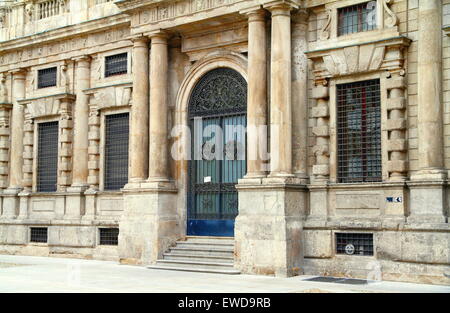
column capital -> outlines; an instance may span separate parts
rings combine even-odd
[[[263,7],[271,12],[273,17],[274,16],[282,15],[285,16],[290,16],[290,11],[294,9],[299,9],[299,5],[295,2],[297,1],[283,0],[279,0],[281,1],[276,1],[270,2],[264,5]]]
[[[141,45],[146,45],[149,41],[149,40],[148,36],[141,34],[137,34],[139,35],[135,35],[128,37],[134,44],[134,46]]]
[[[169,38],[169,34],[167,31],[163,30],[157,30],[146,34],[150,39],[151,40],[151,44],[167,44],[167,42]]]
[[[267,10],[263,9],[261,5],[258,5],[253,7],[242,10],[239,13],[243,15],[247,15],[248,17],[249,22],[258,21],[265,21],[265,18],[267,14]]]

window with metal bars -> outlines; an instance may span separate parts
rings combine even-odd
[[[337,86],[337,129],[338,181],[340,183],[379,182],[382,178],[381,145],[381,128],[380,89],[380,84],[379,80],[370,80],[354,83],[342,84]]]
[[[48,239],[48,228],[44,227],[31,227],[30,230],[30,242],[39,243],[47,243]]]
[[[100,233],[100,240],[99,244],[102,245],[118,245],[118,241],[119,229],[117,228],[101,228],[99,229]]]
[[[355,255],[366,256],[374,256],[373,239],[373,234],[363,233],[336,233],[336,253],[339,254]]]
[[[38,70],[38,88],[42,88],[53,87],[57,85],[57,67],[54,67],[50,68]]]
[[[55,192],[57,188],[58,153],[58,141],[59,125],[57,121],[56,122],[38,123],[38,144],[37,167],[37,192]]]
[[[128,181],[128,159],[129,137],[129,113],[120,113],[122,114],[107,115],[105,121],[105,128],[106,132],[105,137],[105,164],[104,187],[105,190],[120,190]]]
[[[126,53],[122,53],[117,55],[107,56],[105,59],[105,77],[108,77],[116,75],[126,74],[127,72],[127,58],[128,54]]]
[[[367,2],[338,9],[338,35],[340,36],[348,34],[367,31],[376,29],[376,1]]]

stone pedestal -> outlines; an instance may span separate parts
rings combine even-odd
[[[124,211],[119,224],[120,231],[119,236],[119,258],[121,263],[126,264],[150,264],[155,263],[172,244],[181,237],[181,229],[176,207],[176,196],[177,190],[172,186],[168,185],[164,187],[158,184],[145,183],[140,188],[130,189],[124,189]]]
[[[306,186],[285,180],[277,182],[273,179],[267,178],[264,179],[244,179],[239,181],[238,189],[239,195],[239,213],[235,223],[235,266],[243,272],[241,273],[271,275],[286,277],[302,274],[302,231],[307,199]]]
[[[65,219],[80,219],[85,213],[85,200],[84,191],[87,189],[84,187],[69,187],[67,190],[66,200],[65,215]]]
[[[18,217],[20,204],[18,195],[21,190],[20,188],[9,188],[5,190],[4,190],[2,195],[3,197],[3,206],[2,219],[14,219]]]
[[[444,211],[446,207],[445,200],[445,183],[442,181],[424,181],[420,182],[412,182],[408,183],[410,190],[410,214],[407,220],[410,223],[416,224],[421,223],[446,223],[447,219]]]

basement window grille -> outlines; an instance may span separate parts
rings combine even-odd
[[[338,183],[378,182],[382,180],[381,143],[381,131],[380,84],[379,80],[372,80],[360,82],[337,85],[337,140],[338,168]]]
[[[104,176],[105,184],[104,190],[120,190],[128,181],[128,160],[129,138],[129,114],[127,113],[110,115],[106,116],[105,129],[106,129],[105,144],[105,174]]]
[[[43,70],[38,70],[38,88],[42,88],[53,87],[57,85],[57,67],[51,67],[53,68],[41,69]]]
[[[39,243],[47,243],[48,239],[48,228],[44,227],[31,227],[30,230],[30,242]]]
[[[126,74],[127,72],[127,58],[128,54],[126,53],[122,53],[117,55],[107,56],[105,59],[105,77],[108,77],[117,75]]]
[[[58,151],[58,133],[59,131],[58,122],[38,123],[38,140],[37,171],[37,192],[55,192],[57,189]]]
[[[353,255],[366,256],[374,256],[373,239],[373,234],[365,233],[336,233],[336,253],[339,254]]]
[[[101,228],[99,229],[100,233],[100,245],[118,245],[118,241],[119,229],[117,228]]]
[[[368,31],[376,29],[376,1],[372,1],[363,3],[342,8],[338,9],[338,35],[340,36],[353,33]]]

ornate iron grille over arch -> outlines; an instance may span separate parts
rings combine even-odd
[[[189,113],[190,117],[210,116],[220,114],[246,113],[247,105],[247,84],[244,78],[236,71],[230,68],[217,68],[205,74],[195,86],[191,95],[189,106]]]
[[[234,236],[234,220],[238,213],[238,195],[235,186],[240,178],[244,176],[246,171],[245,148],[245,134],[247,103],[247,84],[244,78],[236,71],[230,68],[217,68],[207,73],[197,82],[191,94],[188,108],[192,137],[192,151],[197,147],[201,147],[201,159],[192,159],[189,163],[188,212],[188,235],[225,236]],[[223,130],[223,138],[217,139],[216,134],[209,136],[203,134],[205,127],[218,126]],[[194,129],[194,121],[201,117],[200,136]],[[239,128],[237,132],[230,135],[227,131],[230,126]],[[216,152],[222,153],[222,158],[216,158]],[[191,157],[195,158],[195,152]]]

